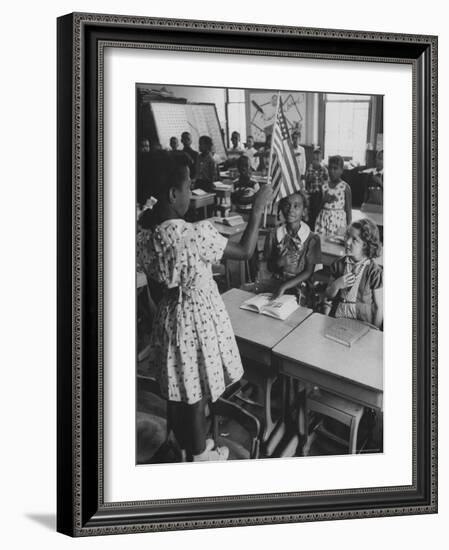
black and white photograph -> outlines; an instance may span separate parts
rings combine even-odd
[[[292,90],[217,88],[140,82],[136,84],[136,320],[136,465],[383,453],[383,357],[384,298],[383,289],[384,96]]]

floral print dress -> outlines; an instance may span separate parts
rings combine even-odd
[[[218,399],[228,385],[240,379],[243,373],[243,368],[229,317],[212,275],[212,264],[219,262],[228,240],[219,234],[212,224],[207,221],[192,224],[180,219],[172,219],[164,222],[152,230],[145,230],[139,233],[137,240],[137,259],[150,278],[163,285],[164,291],[157,310],[150,339],[149,365],[156,368],[162,394],[166,399],[194,404],[203,398]]]
[[[327,235],[340,234],[344,234],[347,224],[347,220],[345,207],[346,201],[346,188],[347,184],[342,180],[334,187],[330,187],[329,182],[322,183],[323,201],[323,205],[316,220],[315,227],[315,232],[321,234]]]

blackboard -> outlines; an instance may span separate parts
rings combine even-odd
[[[180,141],[182,132],[186,131],[190,132],[192,137],[192,148],[198,151],[198,140],[201,135],[207,135],[211,137],[213,141],[215,152],[220,158],[221,161],[225,161],[227,157],[216,109],[215,104],[205,103],[173,103],[165,101],[151,101],[151,107],[160,145],[164,148],[169,148],[169,142],[171,137],[175,135]]]

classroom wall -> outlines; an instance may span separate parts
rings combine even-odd
[[[2,545],[9,550],[32,548],[50,550],[163,549],[196,550],[201,548],[219,550],[302,548],[308,550],[359,548],[363,550],[386,550],[398,544],[404,549],[445,548],[449,518],[449,447],[446,424],[449,414],[449,400],[440,398],[440,515],[412,516],[270,526],[102,537],[74,540],[55,533],[56,465],[55,455],[56,407],[55,389],[56,305],[56,182],[56,17],[74,10],[183,18],[222,20],[393,32],[440,34],[440,98],[449,98],[449,38],[443,1],[430,0],[423,6],[421,1],[412,0],[406,5],[380,0],[369,10],[358,0],[322,0],[319,4],[264,0],[254,3],[229,0],[225,3],[175,0],[163,3],[134,0],[124,2],[117,0],[61,0],[55,4],[26,2],[7,2],[3,9],[4,24],[0,38],[3,52],[1,98],[2,130],[0,134],[2,157],[2,190],[0,230],[2,236],[1,305],[1,330],[0,363],[2,367],[2,396],[0,402],[2,454],[0,452]],[[440,330],[443,337],[448,331],[449,291],[445,281],[449,267],[445,237],[449,232],[449,216],[440,217]],[[440,124],[441,175],[440,204],[444,215],[449,201],[449,188],[445,180],[445,152],[449,150],[449,133],[447,125]],[[443,397],[449,390],[449,339],[442,337],[440,341],[440,392]],[[32,138],[24,140],[24,127],[19,116],[27,105],[31,108],[33,124]],[[449,102],[440,100],[440,120],[449,120]]]

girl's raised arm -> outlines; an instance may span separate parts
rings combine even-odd
[[[351,225],[352,219],[352,194],[350,186],[346,183],[345,190],[345,207],[347,222],[347,226]]]
[[[270,202],[273,194],[272,186],[269,184],[261,185],[261,189],[257,192],[249,221],[241,239],[238,243],[230,241],[227,244],[223,254],[224,258],[229,259],[246,260],[250,258],[253,254],[257,243],[260,224],[263,214],[265,205]]]

